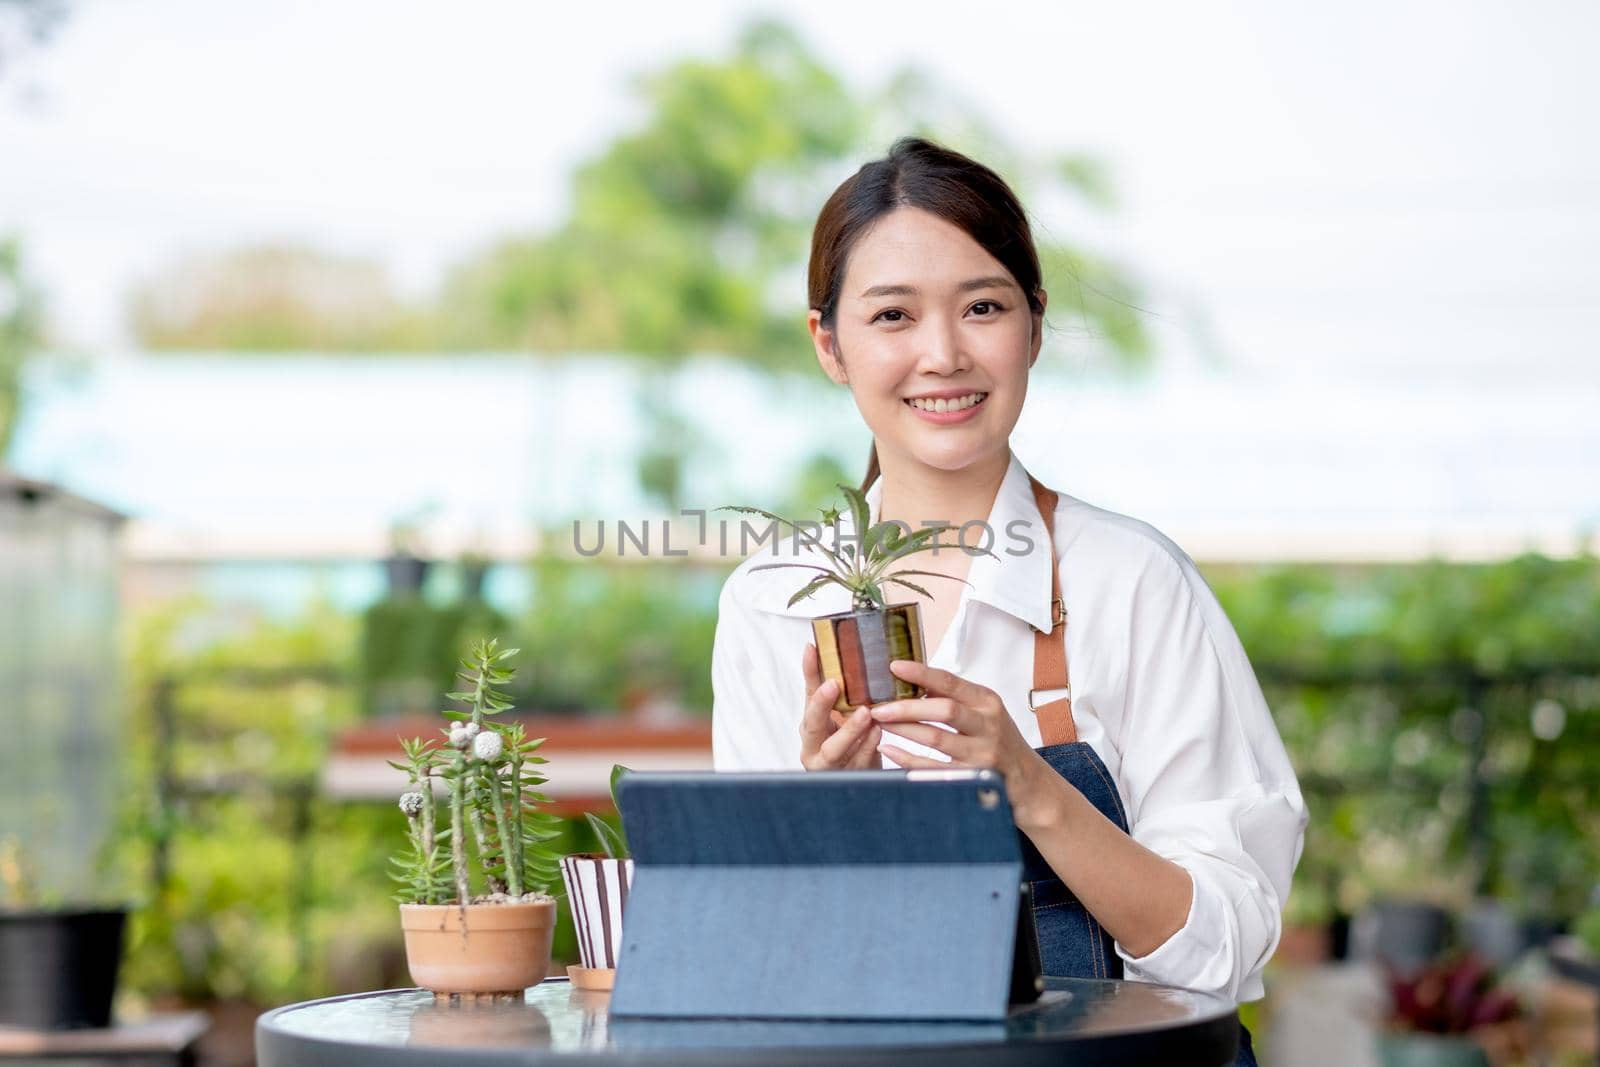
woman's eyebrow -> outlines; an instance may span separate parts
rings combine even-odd
[[[919,291],[916,287],[903,284],[883,285],[869,287],[860,294],[861,299],[889,296],[911,296],[918,295]],[[1003,276],[986,276],[964,281],[957,286],[957,291],[964,292],[987,288],[1006,288],[1014,286],[1012,280]]]

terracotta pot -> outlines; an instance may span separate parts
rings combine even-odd
[[[1278,963],[1304,967],[1308,967],[1323,963],[1330,958],[1331,945],[1328,925],[1324,923],[1287,923],[1283,925],[1279,943],[1273,957]]]
[[[553,898],[542,901],[467,905],[464,930],[459,905],[400,905],[408,968],[415,984],[439,994],[516,994],[542,981],[548,973],[557,907]]]
[[[846,714],[858,706],[922,696],[923,688],[893,676],[888,666],[893,658],[926,662],[919,604],[904,603],[867,611],[847,611],[811,620],[823,676],[840,681],[842,689],[833,709]]]
[[[625,858],[616,859],[596,854],[581,854],[562,857],[561,868],[579,945],[581,966],[569,967],[568,973],[575,986],[584,989],[610,989],[621,944],[623,917],[633,878],[633,860]]]

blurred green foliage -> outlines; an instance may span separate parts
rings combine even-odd
[[[239,998],[268,1005],[325,993],[408,984],[386,863],[406,834],[405,819],[392,801],[342,801],[320,795],[319,778],[334,734],[362,718],[356,671],[360,619],[318,605],[294,623],[260,622],[231,635],[215,635],[215,617],[203,600],[169,604],[132,621],[127,644],[133,739],[125,755],[130,781],[118,868],[128,874],[135,904],[123,979],[134,997]],[[577,958],[570,922],[564,915],[556,938],[556,955]],[[565,852],[588,831],[565,819],[556,847]]]
[[[438,709],[442,695],[454,688],[457,668],[473,640],[483,635],[505,632],[507,621],[501,613],[480,599],[438,606],[419,595],[388,595],[362,614],[358,657],[362,707],[370,714],[428,713]]]
[[[139,283],[129,297],[128,312],[133,331],[148,350],[284,352],[309,351],[401,351],[429,345],[432,325],[421,310],[409,307],[395,295],[389,277],[379,264],[359,257],[331,254],[300,245],[266,244],[182,257]]]
[[[523,707],[559,710],[637,710],[647,701],[660,701],[696,712],[710,711],[709,654],[716,621],[717,598],[728,569],[680,565],[658,561],[578,560],[544,557],[533,564],[532,608],[517,639],[532,655],[529,677],[533,689],[519,698]]]
[[[295,846],[293,834],[335,731],[357,719],[355,692],[345,672],[354,652],[355,620],[320,607],[294,625],[261,624],[234,636],[213,637],[205,603],[194,600],[175,603],[135,620],[129,643],[129,692],[134,700],[130,747],[129,868],[138,872],[139,893],[124,975],[130,989],[201,999],[240,996],[272,1001],[317,986],[319,977],[304,970],[313,919],[299,915],[308,894],[348,898],[388,892],[382,872],[359,862],[306,863],[308,856],[355,856],[374,842],[378,825],[351,818],[313,827],[302,854]]]
[[[1509,902],[1526,916],[1571,917],[1600,878],[1600,564],[1592,556],[1562,561],[1530,556],[1498,563],[1208,570],[1208,577],[1245,643],[1299,774],[1312,818],[1290,908],[1300,918],[1355,911],[1378,893],[1421,895],[1459,906],[1480,891]]]
[[[1586,950],[1592,957],[1600,958],[1600,907],[1595,907],[1584,913],[1574,925],[1574,932]]]
[[[505,236],[456,265],[435,297],[417,305],[399,300],[377,264],[302,248],[250,247],[177,264],[136,289],[129,309],[139,340],[148,349],[327,351],[473,350],[616,353],[660,362],[715,351],[777,370],[810,372],[814,364],[805,329],[804,268],[811,226],[831,189],[868,159],[880,157],[897,136],[926,135],[976,156],[1013,182],[1025,202],[1071,202],[1094,211],[1111,205],[1106,169],[1087,157],[1017,149],[998,133],[997,126],[915,68],[892,73],[881,89],[853,90],[792,28],[766,18],[747,23],[726,56],[671,61],[633,80],[644,118],[573,170],[567,215],[545,231]],[[1062,337],[1115,364],[1138,365],[1149,359],[1150,345],[1136,305],[1140,288],[1126,268],[1037,229],[1052,322]],[[644,474],[653,492],[672,497],[671,451]]]
[[[1251,656],[1305,789],[1312,820],[1290,907],[1291,918],[1312,919],[1358,908],[1377,893],[1402,892],[1462,906],[1481,886],[1526,915],[1572,917],[1584,908],[1600,867],[1600,560],[1525,558],[1485,565],[1208,567],[1206,571]],[[339,803],[311,791],[333,733],[359,719],[359,620],[321,607],[292,625],[266,624],[227,637],[207,636],[204,605],[187,603],[137,619],[130,648],[134,723],[125,864],[144,887],[158,883],[152,861],[164,840],[170,867],[159,891],[147,890],[133,925],[127,977],[143,993],[249,997],[267,1003],[406,980],[383,864],[405,830],[393,803]],[[724,569],[670,563],[543,560],[534,565],[534,607],[512,627],[532,684],[519,706],[564,710],[636,707],[651,697],[699,711],[710,709],[709,652]],[[178,727],[168,740],[152,719],[166,678]],[[161,773],[191,785],[168,809],[155,806],[155,781]],[[592,830],[568,822],[563,848],[594,849]],[[1469,768],[1480,760],[1485,790],[1476,817]],[[574,951],[565,917],[556,955]],[[293,830],[300,811],[309,822],[299,851]],[[1474,846],[1473,819],[1481,819],[1484,845]]]
[[[41,292],[31,280],[26,269],[20,241],[15,235],[0,238],[0,460],[7,453],[18,419],[21,395],[21,378],[24,365],[43,343],[43,301]]]

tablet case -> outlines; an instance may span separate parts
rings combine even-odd
[[[681,772],[631,773],[618,782],[618,802],[635,864],[611,1004],[611,1016],[831,1019],[1003,1020],[1010,1000],[1035,998],[1040,987],[1030,908],[1019,906],[1022,865],[1018,836],[1000,775],[987,770],[724,773]]]

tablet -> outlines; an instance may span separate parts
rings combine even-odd
[[[1021,895],[1021,847],[1000,774],[986,770],[955,769],[920,771],[746,772],[635,772],[618,781],[618,803],[635,863],[611,1014],[677,1017],[1003,1019],[1009,1003],[1038,996],[1038,958],[1029,909]]]

